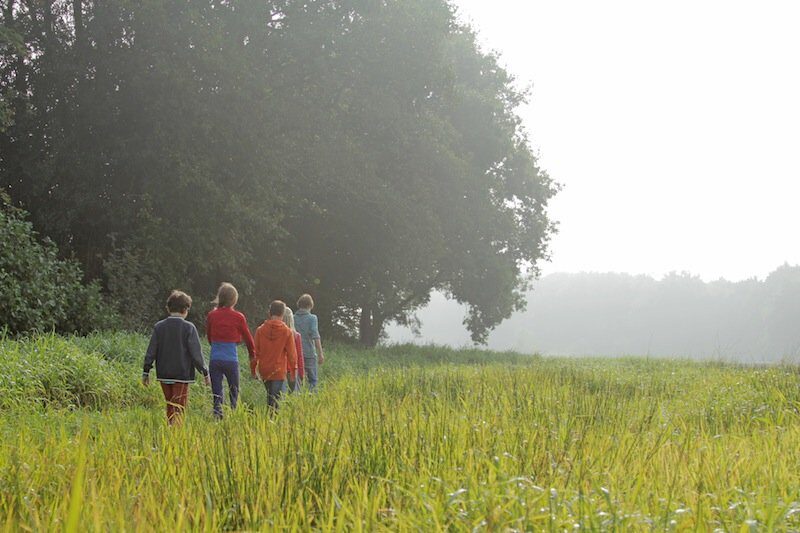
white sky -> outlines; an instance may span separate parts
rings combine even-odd
[[[553,239],[553,263],[543,265],[543,274],[559,271],[614,271],[660,275],[670,271],[689,271],[706,279],[763,277],[784,262],[800,262],[800,2],[767,0],[740,1],[674,0],[669,2],[572,0],[453,0],[478,31],[485,46],[500,53],[504,65],[525,85],[533,83],[533,103],[521,112],[544,167],[565,188],[551,206],[551,215],[560,222],[560,234]]]

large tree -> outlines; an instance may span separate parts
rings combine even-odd
[[[479,51],[472,31],[456,22],[450,4],[436,0],[417,0],[401,2],[318,2],[316,11],[306,8],[286,16],[287,33],[304,36],[317,60],[303,63],[309,79],[324,79],[325,84],[307,86],[296,96],[300,101],[326,101],[313,122],[316,131],[304,135],[313,139],[297,193],[310,204],[290,219],[305,282],[331,304],[328,320],[354,332],[365,345],[376,344],[387,320],[410,321],[414,310],[427,302],[432,289],[444,290],[471,308],[466,323],[476,341],[483,341],[488,331],[524,303],[522,292],[546,251],[546,243],[552,228],[544,209],[557,188],[538,167],[515,110],[525,99],[494,57]]]
[[[144,300],[154,303],[133,315],[131,325],[150,320],[160,307],[161,292],[174,285],[209,295],[221,278],[234,281],[249,293],[269,279],[263,266],[266,256],[276,265],[275,244],[284,233],[280,226],[280,190],[275,187],[277,163],[270,148],[272,103],[264,58],[264,21],[272,17],[269,5],[245,1],[236,6],[215,2],[43,2],[22,0],[9,3],[8,17],[25,30],[25,44],[31,53],[4,61],[9,81],[26,87],[16,90],[17,120],[0,142],[5,153],[12,154],[0,169],[2,181],[16,199],[32,211],[35,225],[82,261],[90,277],[104,277],[126,308]]]
[[[156,314],[162,290],[177,285],[207,296],[222,279],[239,284],[245,305],[260,312],[269,297],[314,292],[323,323],[374,345],[388,320],[408,321],[436,288],[471,306],[466,322],[476,341],[523,303],[522,292],[543,256],[552,226],[544,210],[556,187],[538,166],[516,112],[525,99],[493,55],[480,51],[471,30],[458,22],[446,0],[371,0],[177,1],[5,0],[2,23],[23,37],[23,50],[5,46],[0,54],[0,89],[11,95],[15,123],[0,136],[0,184],[31,212],[36,227],[82,261],[89,276],[102,279],[134,326]]]

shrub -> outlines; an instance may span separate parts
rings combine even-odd
[[[45,238],[40,242],[30,222],[26,220],[27,213],[10,205],[8,197],[0,191],[0,318],[0,327],[4,327],[11,335],[35,331],[77,332],[81,333],[111,327],[114,322],[114,315],[102,302],[99,285],[95,283],[84,284],[82,271],[77,261],[58,259],[56,244]]]

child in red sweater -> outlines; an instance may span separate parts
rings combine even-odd
[[[255,352],[254,340],[249,330],[244,314],[235,310],[235,306],[238,301],[238,291],[231,283],[223,283],[219,288],[215,302],[218,307],[207,314],[206,329],[207,336],[211,346],[211,354],[209,366],[213,397],[213,409],[214,417],[222,418],[223,390],[223,377],[227,380],[228,384],[231,407],[235,409],[237,405],[239,392],[239,367],[237,351],[237,345],[243,341],[246,343],[250,359],[253,359]]]
[[[295,369],[287,368],[287,371],[291,374],[294,369],[294,379],[289,379],[289,392],[297,392],[301,386],[304,375],[304,362],[302,344],[302,336],[296,331],[293,312],[287,305],[283,315],[283,322],[292,330],[294,337],[297,359],[297,365]]]

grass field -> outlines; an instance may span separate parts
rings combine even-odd
[[[3,359],[0,411],[0,530],[134,531],[191,530],[557,530],[800,530],[800,374],[796,367],[754,367],[643,359],[562,359],[402,346],[368,351],[332,346],[322,373],[322,391],[289,398],[275,417],[269,414],[262,385],[246,380],[240,409],[218,423],[211,419],[209,391],[198,385],[191,390],[189,411],[183,428],[167,428],[157,385],[146,390],[137,385],[145,338],[120,334],[79,339],[44,337],[24,342],[0,340]]]

